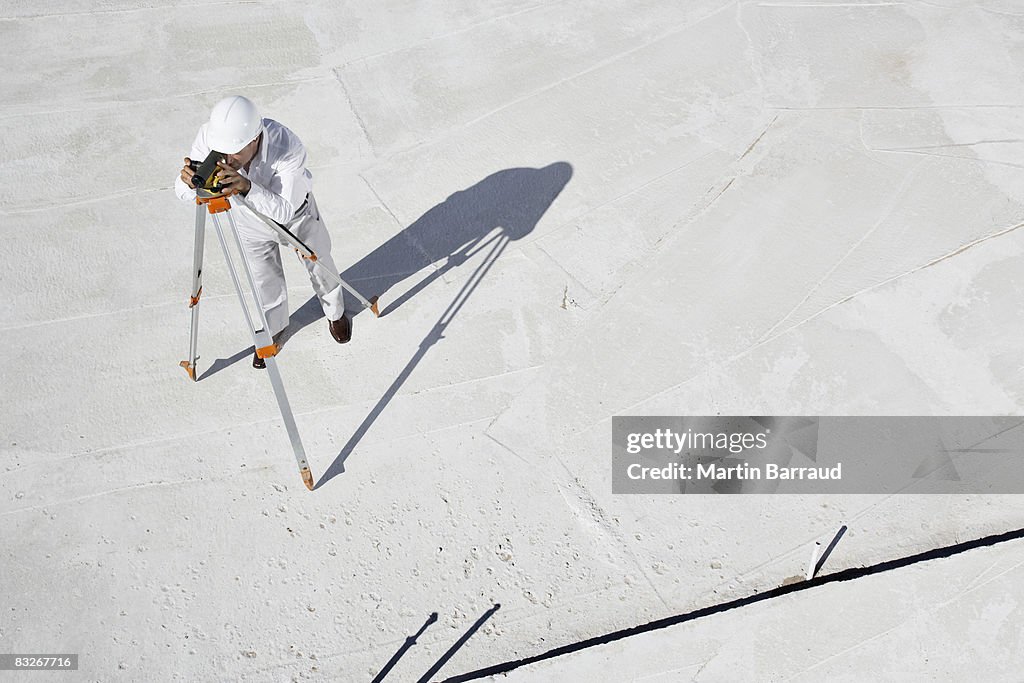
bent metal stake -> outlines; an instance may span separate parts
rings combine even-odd
[[[244,255],[234,219],[230,212],[231,206],[228,195],[214,194],[200,187],[197,191],[192,290],[189,302],[191,313],[189,358],[179,362],[192,380],[197,381],[196,369],[198,330],[198,306],[202,290],[202,271],[206,213],[211,214],[227,266],[255,346],[257,355],[265,361],[268,373],[304,484],[311,491],[315,485],[275,358],[279,348],[268,333],[269,327],[251,269]],[[378,317],[377,297],[368,300],[342,279],[319,262],[315,253],[288,228],[308,218],[305,213],[286,227],[259,213],[240,195],[234,193],[235,201],[251,210],[277,233],[282,242],[289,244],[301,256],[317,265],[330,281],[336,281],[355,297]],[[221,213],[227,217],[227,226],[241,259],[262,329],[256,330],[224,233],[220,218]]]

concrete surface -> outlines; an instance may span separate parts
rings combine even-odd
[[[647,497],[610,495],[610,416],[617,414],[1020,414],[1024,405],[1022,244],[1024,84],[1024,15],[1012,0],[916,2],[385,2],[267,1],[182,4],[149,0],[10,2],[0,9],[0,168],[3,265],[0,269],[1,415],[0,517],[3,521],[1,651],[81,652],[83,680],[370,680],[435,611],[439,616],[393,664],[387,680],[442,678],[770,588],[801,572],[807,544],[850,526],[825,571],[855,567],[1024,525],[1024,497]],[[267,380],[249,367],[244,327],[215,240],[209,239],[200,342],[202,382],[191,384],[177,364],[186,354],[193,212],[169,188],[197,127],[218,98],[245,93],[307,142],[319,205],[335,241],[334,258],[355,285],[381,288],[385,317],[356,316],[353,342],[340,348],[303,303],[312,293],[299,264],[286,258],[296,329],[279,359],[319,489],[302,487]]]
[[[956,680],[1019,680],[1024,659],[1024,636],[1020,628],[1024,613],[1019,586],[1024,576],[1024,541],[1018,540],[949,557],[923,562],[850,581],[824,585],[515,669],[486,679],[505,682],[611,680],[651,683],[753,680],[775,681]]]

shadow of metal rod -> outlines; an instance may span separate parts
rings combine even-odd
[[[428,683],[431,679],[451,658],[475,633],[500,607],[500,603],[496,603],[495,605],[482,615],[444,655],[419,679],[418,683]]]
[[[374,678],[370,683],[380,683],[410,647],[415,644],[418,638],[429,626],[437,621],[438,617],[438,612],[433,612],[415,634],[406,638],[403,644],[382,669]]]
[[[381,312],[381,317],[388,315],[435,281],[443,276],[454,267],[459,266],[494,240],[503,238],[508,241],[504,234],[500,232],[486,240],[480,240],[466,244],[463,248],[448,256],[446,264],[435,270],[421,280],[397,299],[389,303],[387,307]]]
[[[317,483],[315,488],[319,488],[335,476],[344,471],[344,462],[369,429],[393,398],[418,364],[433,345],[443,338],[445,329],[462,307],[507,246],[510,240],[507,236],[501,235],[484,260],[474,271],[432,328],[421,342],[417,351],[340,451],[337,457]]]

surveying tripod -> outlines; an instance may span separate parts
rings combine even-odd
[[[180,363],[192,380],[196,381],[199,302],[202,290],[202,276],[206,213],[211,214],[219,242],[248,327],[253,340],[257,356],[265,361],[267,371],[294,453],[302,479],[307,489],[313,490],[314,482],[275,358],[279,349],[269,332],[269,327],[262,300],[240,240],[235,222],[230,210],[232,206],[228,195],[214,194],[200,187],[197,191],[192,289],[189,304],[191,312],[189,357]],[[259,213],[241,195],[235,194],[235,202],[248,208],[274,231],[282,242],[292,247],[301,257],[310,261],[326,275],[327,280],[343,287],[378,317],[377,297],[368,300],[332,271],[319,262],[316,254],[286,227]],[[228,231],[239,254],[262,329],[256,329],[220,219],[222,214],[226,216]],[[308,215],[298,220],[308,220]]]

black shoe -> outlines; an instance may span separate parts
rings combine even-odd
[[[348,342],[351,338],[352,329],[351,322],[348,317],[344,315],[336,321],[329,321],[329,329],[332,336],[337,343],[342,344]]]

